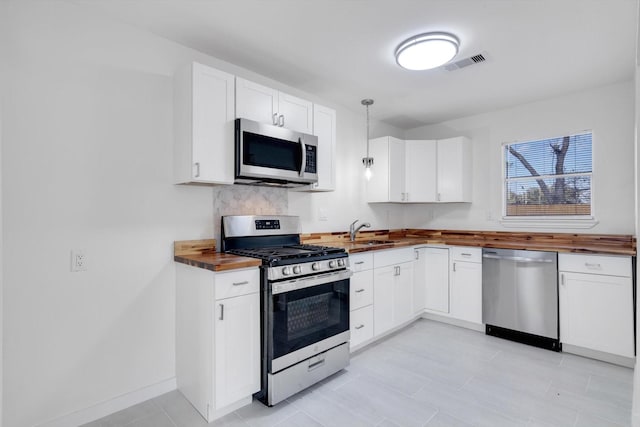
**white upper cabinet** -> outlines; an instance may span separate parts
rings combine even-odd
[[[372,177],[367,186],[367,202],[378,202],[423,203],[438,202],[471,202],[471,147],[470,140],[464,136],[442,140],[401,140],[391,137],[382,137],[370,141],[370,153],[373,158]]]
[[[313,104],[313,135],[318,136],[318,182],[310,185],[310,186],[293,189],[295,191],[335,191],[336,173],[336,111],[332,109],[316,104]]]
[[[471,202],[471,171],[472,167],[471,156],[471,141],[465,137],[457,137],[443,140],[438,140],[437,147],[437,201],[442,202]]]
[[[434,140],[406,140],[405,145],[405,202],[411,202],[415,203],[426,202],[433,202],[437,201],[436,169],[436,151],[437,142]]]
[[[391,137],[382,137],[370,141],[370,156],[374,158],[374,163],[371,169],[372,173],[371,179],[367,183],[367,202],[402,202],[404,195],[404,182],[405,146],[404,141]]]
[[[232,184],[234,180],[234,76],[198,63],[191,63],[178,71],[174,77],[174,183]]]
[[[274,125],[309,134],[313,134],[313,103],[308,101],[244,79],[236,77],[236,118],[243,118]]]

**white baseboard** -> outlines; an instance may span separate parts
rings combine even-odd
[[[469,329],[475,330],[479,332],[485,332],[485,325],[457,319],[450,317],[433,313],[427,312],[426,311],[422,314],[422,318],[432,320],[438,321],[443,323],[447,323],[452,325]]]
[[[38,427],[75,427],[98,419],[127,408],[171,391],[177,389],[176,378],[174,377],[161,382],[139,389],[89,407],[63,416],[39,425]]]
[[[604,352],[599,351],[577,346],[562,343],[562,352],[571,353],[577,355],[602,361],[626,367],[631,368],[635,368],[635,357],[627,357]]]

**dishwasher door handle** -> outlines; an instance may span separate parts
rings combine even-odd
[[[483,254],[483,258],[490,259],[502,260],[506,260],[527,263],[551,263],[554,261],[551,259],[538,258],[516,257],[518,256],[512,257],[508,257],[496,255],[487,254]]]

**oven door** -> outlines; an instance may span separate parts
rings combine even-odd
[[[317,182],[317,137],[293,131],[288,129],[261,123],[245,119],[236,119],[236,181],[241,183],[255,181],[291,182],[305,184]]]
[[[270,364],[269,371],[274,373],[323,351],[330,349],[349,340],[349,278],[353,273],[348,270],[339,271],[282,282],[272,282],[269,297],[269,307],[268,348]]]

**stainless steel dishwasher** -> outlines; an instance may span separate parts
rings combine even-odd
[[[483,322],[486,326],[487,334],[557,351],[560,351],[558,317],[558,293],[557,252],[551,252],[520,250],[492,249],[484,248],[483,253],[482,275],[483,297]]]

